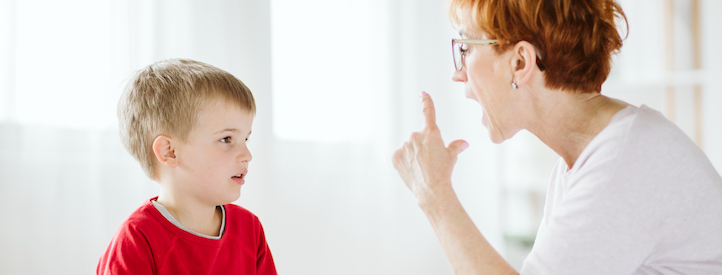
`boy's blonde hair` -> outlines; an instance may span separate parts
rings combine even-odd
[[[152,179],[156,179],[155,158],[152,145],[156,137],[164,135],[185,141],[189,133],[197,123],[200,111],[214,100],[220,99],[255,114],[255,102],[250,90],[239,80],[228,72],[201,62],[185,59],[170,59],[154,63],[139,71],[129,82],[122,95],[118,105],[119,129],[121,142],[134,158],[138,160],[145,173]]]

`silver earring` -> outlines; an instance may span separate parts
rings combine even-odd
[[[512,86],[514,89],[518,89],[518,85],[515,79],[514,81],[513,79]]]

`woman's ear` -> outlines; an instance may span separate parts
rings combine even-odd
[[[152,145],[153,151],[157,160],[162,164],[167,166],[171,168],[175,168],[178,164],[178,160],[175,151],[173,140],[172,138],[163,135],[159,135],[154,141]]]
[[[537,68],[536,61],[536,50],[533,45],[526,41],[520,41],[513,47],[511,60],[512,82],[514,82],[520,87],[528,83],[531,78],[534,68]]]

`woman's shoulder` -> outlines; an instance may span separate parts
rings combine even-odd
[[[662,113],[645,105],[638,107],[629,107],[622,110],[598,136],[593,140],[580,158],[583,164],[577,172],[581,175],[594,176],[615,177],[620,182],[625,182],[633,179],[639,182],[654,181],[676,181],[685,182],[690,180],[692,175],[701,176],[706,179],[696,179],[704,181],[715,181],[719,179],[719,175],[703,151],[677,126],[665,117]]]
[[[626,133],[624,142],[629,151],[636,152],[641,156],[645,155],[651,157],[664,159],[684,156],[701,161],[707,159],[703,152],[689,136],[679,127],[674,123],[668,119],[660,112],[645,105],[642,105],[635,110]]]
[[[690,154],[697,155],[702,152],[696,145],[684,132],[661,113],[645,105],[635,107],[631,105],[619,111],[609,123],[590,143],[581,157],[594,159],[601,156],[605,159],[614,159],[622,157],[631,162],[646,159],[657,159],[662,160],[672,153],[685,155]]]
[[[677,139],[682,138],[691,142],[691,140],[683,131],[660,112],[645,105],[640,105],[640,107],[636,108],[634,114],[633,127],[630,129],[632,133],[644,136],[656,136],[660,139],[675,138]]]
[[[630,174],[619,175],[619,171],[625,171],[638,175],[648,175],[653,172],[658,175],[669,174],[702,173],[713,177],[718,174],[704,153],[681,129],[669,120],[660,112],[644,105],[638,107],[630,106],[618,112],[609,123],[589,144],[580,155],[570,172],[579,176],[608,177],[615,175],[630,178]]]

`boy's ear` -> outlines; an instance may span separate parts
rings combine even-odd
[[[154,141],[152,145],[154,154],[155,154],[156,158],[161,164],[174,168],[178,165],[178,160],[175,154],[175,150],[172,138],[163,135],[159,135]]]
[[[535,67],[536,69],[536,50],[533,45],[526,41],[519,41],[513,48],[512,56],[511,61],[511,65],[513,81],[516,81],[519,86],[526,84],[531,78],[532,72]]]

